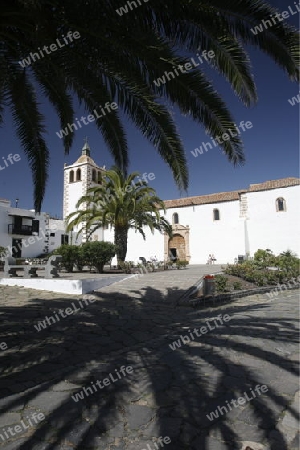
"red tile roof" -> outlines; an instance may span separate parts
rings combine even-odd
[[[227,192],[198,196],[188,197],[179,199],[171,200],[165,200],[164,203],[166,208],[176,208],[180,207],[196,205],[217,203],[221,202],[234,201],[239,200],[239,195],[244,193],[261,191],[287,187],[298,185],[300,184],[300,178],[287,178],[276,180],[272,180],[257,184],[251,184],[248,189],[243,189],[235,191]]]
[[[256,184],[250,184],[250,186],[248,190],[248,192],[255,192],[265,190],[269,190],[279,188],[283,188],[298,185],[300,184],[300,178],[291,177],[287,178],[276,180],[267,181],[262,183]]]

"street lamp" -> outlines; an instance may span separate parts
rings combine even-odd
[[[17,209],[18,206],[19,198],[16,198],[15,201],[15,206]]]

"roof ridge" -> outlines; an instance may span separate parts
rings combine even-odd
[[[293,186],[300,184],[300,178],[294,177],[288,177],[284,178],[275,180],[271,180],[260,183],[252,184],[249,185],[249,188],[223,192],[200,195],[196,196],[184,197],[178,199],[168,200],[164,200],[165,205],[167,208],[185,206],[191,206],[191,205],[215,203],[227,201],[231,201],[238,200],[241,193],[250,193],[258,191],[275,189]],[[194,200],[197,203],[193,203]]]

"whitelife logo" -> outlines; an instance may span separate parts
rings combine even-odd
[[[169,344],[169,346],[173,351],[182,346],[191,342],[191,340],[195,340],[194,332],[197,337],[201,337],[202,335],[208,333],[206,332],[211,331],[223,325],[223,321],[227,322],[231,320],[231,317],[227,314],[223,315],[225,316],[220,315],[215,318],[206,321],[207,326],[203,326],[199,328],[199,332],[197,328],[196,328],[191,332],[190,330],[188,331],[189,335],[181,335],[179,339],[171,344]],[[210,321],[214,322],[215,327],[211,326],[211,325]],[[215,321],[219,320],[220,324]]]
[[[3,428],[0,433],[0,438],[1,438],[3,442],[11,437],[15,437],[17,433],[21,433],[27,430],[31,427],[33,427],[45,419],[45,417],[43,413],[33,413],[31,417],[27,416],[25,420],[21,420],[20,425],[16,425],[7,427],[8,428]],[[32,422],[34,421],[35,423]]]
[[[147,444],[147,448],[140,449],[143,450],[158,450],[166,445],[170,444],[171,442],[171,441],[170,437],[167,436],[163,438],[162,437],[161,435],[158,439],[157,437],[157,441],[152,443],[151,447],[150,444]]]
[[[106,115],[106,113],[103,108],[107,109],[107,112],[111,112],[111,110],[115,110],[119,108],[118,107],[117,103],[113,102],[109,103],[110,102],[106,102],[104,106],[105,107],[100,106],[99,108],[102,113],[100,116],[95,108],[93,111],[94,114],[91,114],[87,116],[83,116],[79,119],[76,117],[75,119],[76,123],[68,124],[66,128],[62,129],[58,132],[56,132],[56,134],[61,140],[64,136],[68,136],[70,132],[78,131],[78,127],[82,129],[81,121],[84,125],[88,125],[93,122],[97,119],[101,118]]]
[[[239,127],[235,124],[233,129],[228,129],[227,132],[223,133],[222,136],[218,136],[213,139],[212,137],[211,140],[213,143],[214,147],[216,147],[221,144],[225,141],[229,141],[232,137],[236,137],[237,135],[241,135],[241,131],[239,129],[240,126],[241,130],[245,132],[246,130],[250,129],[254,126],[253,125],[251,121],[246,121],[248,122],[241,121]],[[196,148],[193,150],[191,152],[194,157],[198,157],[198,155],[203,154],[203,148],[207,153],[208,149],[213,149],[211,142],[209,142],[204,143],[203,141],[199,148]],[[237,133],[234,132],[236,131]]]
[[[182,65],[178,65],[177,67],[173,67],[173,71],[165,71],[163,76],[156,79],[152,82],[156,85],[155,86],[159,87],[162,85],[166,84],[166,82],[176,78],[176,77],[186,73],[191,70],[203,64],[204,60],[209,63],[212,62],[209,60],[215,57],[215,53],[211,50],[207,51],[208,50],[203,50],[201,54],[197,53],[197,58],[199,62],[196,61],[195,58],[190,58],[191,62],[187,62]]]
[[[129,12],[128,5],[131,11],[133,11],[131,10],[138,8],[138,6],[142,6],[141,0],[136,0],[138,1],[127,1],[127,4],[126,4],[120,8],[116,10],[116,11],[119,16],[123,16],[123,14],[127,14]],[[146,3],[150,0],[143,0],[144,3]],[[134,5],[134,8],[133,7]]]
[[[54,316],[47,316],[46,315],[45,320],[41,321],[36,325],[34,325],[35,329],[39,332],[44,329],[56,323],[61,320],[58,314],[60,314],[61,318],[65,318],[83,309],[91,303],[94,303],[97,299],[92,297],[88,296],[86,297],[88,298],[83,298],[81,303],[80,299],[79,304],[80,308],[76,308],[76,304],[75,306],[73,302],[71,304],[72,308],[70,307],[66,308],[64,311],[61,309],[58,310],[57,313],[54,313]],[[82,303],[83,302],[85,302],[85,307]]]
[[[130,193],[134,189],[136,189],[136,187],[143,186],[145,182],[146,183],[148,184],[148,178],[151,182],[152,181],[156,178],[155,174],[151,172],[152,173],[145,173],[142,175],[142,179],[140,176],[135,177],[138,179],[135,183],[135,180],[132,180],[131,184],[127,185],[124,190],[121,188],[115,190],[114,194],[113,195],[109,188],[106,190],[106,194],[101,198],[104,198],[106,202],[110,202],[114,197],[117,194],[118,197],[121,197],[125,195],[125,193]]]
[[[8,165],[13,165],[15,161],[16,162],[17,162],[21,160],[21,158],[19,154],[16,154],[12,155],[11,153],[5,158],[6,157],[2,157],[4,166],[3,168],[1,164],[0,165],[0,171],[4,170],[6,168],[10,166]],[[8,162],[9,160],[9,164]]]
[[[299,285],[300,281],[300,276],[298,276],[297,279],[293,277],[288,283],[280,285],[279,282],[276,286],[271,292],[265,294],[270,298],[268,299],[273,299],[273,298],[278,296],[279,292],[282,292],[282,288],[284,288],[286,291],[288,288],[292,288]],[[291,285],[291,282],[293,282],[293,285]]]
[[[252,395],[253,396],[249,398],[246,392],[244,392],[245,399],[244,397],[240,397],[236,400],[231,400],[230,403],[236,408],[245,404],[247,402],[245,401],[250,401],[263,393],[265,393],[268,391],[268,387],[265,385],[257,385],[255,388],[257,395],[254,392],[251,387],[250,390]],[[211,421],[218,418],[220,413],[222,415],[227,413],[232,410],[232,407],[230,406],[228,401],[226,401],[227,406],[218,406],[218,407],[215,411],[208,414],[205,416]]]
[[[264,31],[282,21],[289,18],[292,15],[294,15],[300,12],[299,3],[294,2],[294,3],[296,10],[297,11],[293,10],[292,6],[288,6],[288,11],[284,11],[270,16],[270,20],[263,20],[260,25],[258,25],[253,28],[251,28],[251,32],[255,35]]]
[[[108,377],[107,377],[102,380],[97,380],[96,383],[92,382],[91,383],[92,386],[85,387],[79,392],[71,396],[74,401],[77,402],[84,399],[85,397],[98,391],[98,388],[103,389],[111,384],[111,380],[114,383],[123,378],[128,374],[132,374],[133,370],[132,366],[127,366],[126,368],[123,364],[119,370],[115,369],[116,374],[109,373]],[[114,375],[118,376],[116,377],[118,378],[114,378]]]
[[[73,42],[73,39],[79,39],[81,34],[77,31],[74,32],[70,31],[68,31],[66,38],[63,34],[61,38],[65,43],[64,45],[59,39],[56,39],[56,43],[53,43],[49,46],[44,45],[42,48],[38,47],[38,53],[33,53],[31,52],[29,56],[21,61],[18,61],[22,68],[29,67],[32,63],[36,61],[36,59],[40,60],[42,58],[46,56],[44,52],[48,55],[55,51],[68,45],[72,42]]]
[[[296,96],[292,97],[292,99],[288,99],[288,103],[289,102],[291,106],[295,106],[295,104],[299,104],[300,102],[300,91],[299,93],[296,98]]]

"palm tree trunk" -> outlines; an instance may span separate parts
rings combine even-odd
[[[126,257],[127,251],[128,227],[116,226],[115,229],[115,241],[117,258],[118,266],[120,265],[120,262],[124,262]]]

